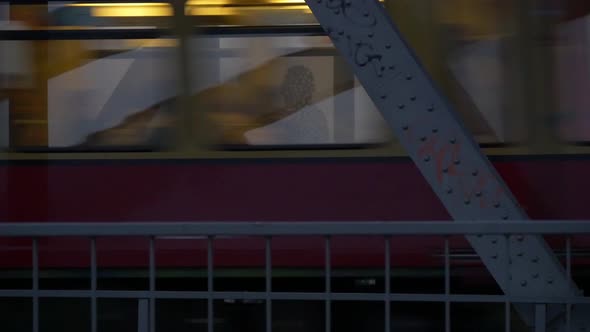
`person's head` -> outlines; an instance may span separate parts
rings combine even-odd
[[[315,87],[313,72],[303,65],[297,65],[289,68],[282,83],[280,91],[284,101],[286,109],[289,111],[295,111],[307,106],[311,103]]]

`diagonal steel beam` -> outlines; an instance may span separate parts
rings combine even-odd
[[[348,62],[359,80],[418,168],[451,215],[456,220],[470,221],[497,220],[519,220],[528,219],[511,192],[443,96],[437,89],[404,40],[383,7],[375,0],[306,0],[308,5],[341,54]],[[480,235],[467,237],[487,268],[505,293],[518,296],[568,296],[580,294],[577,287],[566,274],[563,268],[542,237],[529,235],[505,237]],[[526,323],[532,326],[536,323],[534,306],[516,305],[517,309]],[[546,316],[548,322],[562,319],[565,315],[565,307],[556,305],[547,306]],[[578,317],[582,326],[590,328],[590,319],[574,310],[574,320]],[[558,322],[556,328],[560,329],[565,325]]]

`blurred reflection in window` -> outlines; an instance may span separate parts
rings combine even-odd
[[[219,66],[219,84],[198,93],[217,132],[216,144],[224,146],[301,146],[316,145],[384,143],[390,139],[390,131],[368,97],[363,96],[364,90],[357,84],[348,66],[337,54],[328,38],[324,37],[261,37],[227,38],[220,37],[219,42],[220,51]]]
[[[436,2],[433,9],[436,19],[443,29],[446,66],[449,72],[449,83],[448,89],[454,102],[467,125],[481,143],[511,143],[523,138],[524,127],[516,111],[519,96],[514,84],[518,74],[510,69],[510,60],[516,50],[510,48],[510,39],[513,35],[511,20],[514,16],[514,5],[512,1],[498,0],[450,0],[452,1]]]
[[[84,41],[85,51],[89,53],[86,61],[75,68],[51,78],[49,84],[48,112],[49,112],[49,147],[75,147],[91,149],[97,147],[155,148],[164,142],[165,133],[171,122],[172,113],[170,104],[165,106],[160,103],[177,95],[176,72],[174,65],[174,41],[168,40],[118,41]]]
[[[555,47],[556,69],[556,77],[555,88],[558,95],[558,130],[562,139],[571,142],[590,142],[590,96],[589,92],[590,81],[590,4],[586,1],[569,1],[566,14],[566,19],[556,27],[556,43]]]
[[[1,26],[2,29],[39,31],[38,40],[0,40],[0,81],[1,97],[8,98],[10,149],[18,151],[24,149],[42,150],[49,149],[84,150],[107,149],[154,149],[166,144],[171,130],[170,126],[172,113],[169,107],[162,106],[163,102],[177,95],[177,72],[175,52],[176,41],[167,39],[126,39],[96,40],[94,26],[108,27],[117,31],[109,17],[96,17],[88,6],[78,6],[53,3],[49,5],[22,5],[10,7],[10,22]],[[77,30],[89,36],[74,40],[45,40],[41,29]],[[141,23],[141,17],[136,20],[128,20],[125,25],[136,26]]]

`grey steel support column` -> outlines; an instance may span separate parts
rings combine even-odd
[[[503,220],[507,221],[528,219],[509,189],[479,147],[448,102],[441,94],[402,37],[381,4],[374,0],[306,0],[313,13],[343,57],[348,61],[357,77],[416,165],[448,211],[455,220],[468,221]],[[504,236],[467,236],[467,238],[497,282],[506,293],[509,288],[514,296],[576,296],[579,291],[541,236],[518,236],[509,238],[511,250],[508,254]],[[533,308],[522,306],[515,307],[529,326],[533,326],[535,321]],[[565,316],[564,306],[547,306],[547,321]],[[590,322],[584,314],[583,324],[590,328]],[[511,277],[506,280],[507,272]]]

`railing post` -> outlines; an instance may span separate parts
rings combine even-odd
[[[534,331],[537,332],[546,332],[546,305],[544,304],[536,304],[535,307],[535,327]]]
[[[149,304],[148,299],[139,299],[138,302],[138,325],[137,332],[148,332],[149,330]]]

